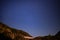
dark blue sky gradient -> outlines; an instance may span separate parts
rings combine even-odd
[[[25,31],[32,35],[33,36],[44,36],[50,34],[56,34],[56,31],[57,33],[60,29],[59,20],[59,16],[58,12],[59,14],[58,8],[59,10],[58,6],[59,8],[58,0],[34,0],[36,1],[32,0],[28,0],[30,1],[24,0],[26,1],[22,0],[24,1],[19,0],[21,1],[16,0],[18,1],[14,0],[16,1],[1,1],[1,7],[2,13],[1,11],[2,18],[2,22],[12,27],[13,28],[19,29],[20,31],[20,29]]]

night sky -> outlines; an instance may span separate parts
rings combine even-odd
[[[21,1],[16,0],[12,0],[14,1],[10,0],[11,1],[4,0],[6,1],[1,1],[1,6],[0,7],[1,11],[0,15],[1,13],[0,18],[1,20],[0,21],[1,21],[11,27],[14,28],[21,30],[23,30],[29,33],[30,35],[35,36],[44,36],[49,34],[53,34],[53,35],[57,33],[60,29],[59,18],[59,5],[58,0],[27,0],[29,1],[25,0],[19,0]]]

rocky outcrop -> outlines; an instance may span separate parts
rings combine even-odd
[[[28,40],[30,39],[24,38],[24,36],[33,37],[30,35],[26,32],[22,30],[18,30],[10,27],[5,24],[1,23],[0,24],[0,40],[3,40],[3,38],[6,38],[4,40],[7,39],[5,40],[9,39],[14,40]],[[2,37],[2,35],[3,35],[3,36]]]

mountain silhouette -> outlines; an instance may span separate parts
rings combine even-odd
[[[60,31],[59,31],[54,35],[49,35],[41,37],[41,36],[36,37],[32,40],[60,40]]]
[[[55,36],[60,36],[60,32],[59,30]]]
[[[58,40],[60,40],[60,31],[58,31],[55,36]]]
[[[28,33],[22,30],[20,30],[13,28],[10,27],[5,24],[4,25],[1,21],[0,24],[0,40],[60,40],[60,31],[57,32],[56,35],[51,35],[43,36],[41,37],[42,36],[33,37]]]
[[[33,37],[31,35],[26,32],[22,30],[18,30],[10,27],[5,24],[4,25],[1,21],[0,24],[0,40],[28,40],[28,38],[23,38],[26,37]],[[29,38],[29,40],[30,40],[30,39]]]

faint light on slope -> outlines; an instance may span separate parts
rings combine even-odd
[[[24,38],[31,39],[35,38],[34,37],[24,36]]]

